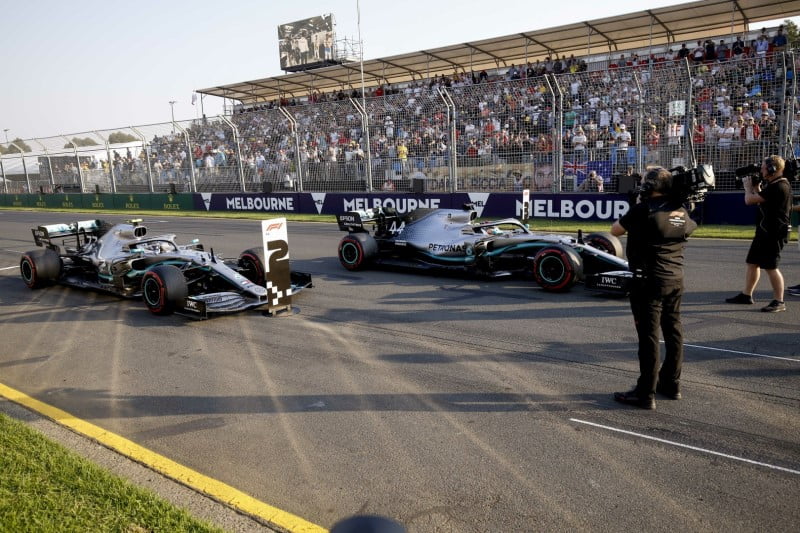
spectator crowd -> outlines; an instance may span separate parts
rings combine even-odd
[[[531,188],[548,188],[562,172],[575,177],[577,187],[594,171],[593,183],[600,174],[606,186],[592,184],[592,190],[610,190],[611,178],[648,165],[674,166],[690,164],[692,157],[724,173],[778,151],[782,138],[796,139],[800,120],[800,108],[793,93],[787,91],[795,69],[782,26],[769,35],[766,30],[748,43],[741,37],[710,39],[657,54],[622,56],[603,63],[571,57],[555,57],[488,72],[456,72],[394,86],[369,87],[361,113],[351,100],[362,101],[360,91],[314,92],[302,101],[285,99],[239,108],[230,118],[236,131],[224,120],[195,120],[186,130],[190,143],[180,132],[154,136],[145,150],[114,154],[111,162],[87,160],[86,165],[112,174],[120,183],[143,184],[148,167],[155,186],[172,184],[189,191],[193,176],[197,190],[242,190],[259,190],[265,181],[285,191],[294,189],[301,174],[305,190],[364,190],[368,164],[376,191],[391,182],[394,190],[402,190],[414,176],[446,175],[453,162],[466,174],[485,172],[501,177],[499,187],[514,190],[521,174]],[[534,179],[537,174],[550,174],[552,181]],[[447,106],[441,93],[446,92],[454,107]],[[74,175],[74,168],[57,172]]]

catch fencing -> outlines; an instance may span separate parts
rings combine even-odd
[[[649,60],[628,66],[590,64],[589,71],[471,84],[458,77],[413,82],[375,97],[314,102],[285,107],[254,109],[230,115],[0,143],[0,192],[278,192],[283,191],[330,192],[379,191],[414,192],[470,192],[619,190],[621,178],[655,165],[671,168],[711,163],[717,175],[717,190],[734,189],[734,169],[760,161],[767,154],[793,155],[797,149],[800,117],[798,113],[795,51],[763,57],[747,57],[711,62]],[[591,172],[602,178],[602,184],[587,179]]]

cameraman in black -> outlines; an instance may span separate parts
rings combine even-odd
[[[785,163],[784,159],[776,155],[765,157],[760,169],[761,180],[755,180],[749,176],[742,177],[745,205],[758,205],[758,210],[756,231],[746,258],[746,273],[744,290],[736,296],[726,299],[726,303],[741,304],[754,304],[753,292],[760,278],[760,270],[765,269],[773,291],[773,300],[760,310],[764,312],[781,312],[786,310],[784,299],[784,279],[778,267],[780,259],[780,253],[787,242],[790,228],[790,217],[792,206],[792,193],[790,184],[783,174]]]
[[[630,303],[638,337],[638,353],[640,373],[636,387],[627,392],[614,392],[614,399],[619,402],[645,409],[655,409],[655,392],[676,400],[681,398],[680,381],[683,357],[682,328],[680,310],[683,288],[683,264],[685,244],[688,236],[698,227],[682,204],[683,200],[672,196],[672,173],[658,166],[648,170],[642,181],[639,199],[628,212],[612,225],[611,233],[618,236],[628,233],[626,253],[634,278],[630,293]],[[659,327],[663,334],[666,350],[665,360],[659,370]]]

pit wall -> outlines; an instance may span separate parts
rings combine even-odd
[[[474,205],[480,217],[499,218],[511,217],[522,218],[522,193],[467,193],[439,194],[389,193],[381,194],[359,193],[210,193],[146,194],[77,194],[0,194],[0,206],[5,207],[89,210],[118,210],[136,212],[147,210],[170,212],[193,211],[225,212],[321,214],[332,215],[342,212],[384,206],[393,207],[402,214],[417,208],[459,208],[468,202]],[[574,221],[614,221],[629,209],[628,195],[614,193],[596,194],[550,194],[536,193],[531,195],[530,219],[554,219]],[[693,216],[703,224],[749,225],[755,222],[755,207],[744,206],[742,192],[711,193],[703,203],[698,204]]]

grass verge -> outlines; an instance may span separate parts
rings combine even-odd
[[[117,531],[131,533],[142,533],[154,531],[185,532],[222,532],[222,530],[196,519],[149,491],[135,486],[54,443],[22,423],[0,412],[0,531],[34,531],[43,533],[69,531]]]

